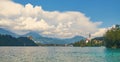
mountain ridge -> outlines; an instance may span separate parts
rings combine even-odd
[[[0,28],[0,34],[6,35],[10,35],[14,37],[19,37],[19,35],[10,31],[3,28]]]
[[[75,36],[71,38],[63,38],[65,39],[57,38],[45,37],[41,35],[37,34],[39,33],[34,32],[30,32],[24,35],[25,36],[32,36],[35,41],[45,44],[68,44],[76,42],[81,40],[85,38],[81,36]],[[36,36],[37,35],[39,36]]]
[[[23,35],[18,35],[9,31],[2,28],[0,28],[0,34],[9,35],[13,36],[14,37],[25,37],[32,36],[33,40],[36,42],[38,42],[44,44],[68,44],[80,41],[81,40],[85,38],[81,36],[75,36],[71,38],[63,38],[65,39],[57,38],[45,37],[34,31],[29,32]]]

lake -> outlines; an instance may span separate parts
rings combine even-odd
[[[0,62],[120,62],[120,49],[108,49],[104,47],[0,47]]]

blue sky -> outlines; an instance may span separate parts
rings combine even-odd
[[[116,24],[120,24],[120,3],[119,5],[120,0],[0,0],[0,9],[1,7],[0,14],[0,28],[4,28],[9,30],[13,32],[21,35],[33,31],[37,32],[41,35],[50,37],[67,38],[77,36],[82,36],[87,37],[89,33],[91,33],[93,37],[103,36],[107,30],[107,29]]]
[[[120,0],[13,0],[14,2],[19,3],[23,5],[25,5],[29,3],[33,5],[34,6],[42,6],[43,9],[49,11],[58,11],[62,12],[69,11],[78,11],[83,13],[87,16],[91,18],[91,21],[95,22],[97,21],[101,21],[103,22],[101,26],[100,24],[100,27],[108,27],[115,24],[120,24],[120,3],[119,5],[120,1]]]

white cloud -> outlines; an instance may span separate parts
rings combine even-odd
[[[5,28],[10,29],[15,32],[21,34],[19,33],[31,31],[36,31],[43,35],[51,36],[52,37],[59,37],[61,38],[72,37],[76,35],[88,36],[85,34],[88,33],[92,33],[96,32],[99,28],[97,27],[103,22],[92,22],[89,17],[85,16],[86,15],[80,12],[74,11],[61,12],[57,11],[47,11],[43,10],[41,6],[37,6],[33,7],[33,5],[29,4],[28,4],[24,6],[20,4],[12,2],[13,1],[7,0],[5,1],[1,1],[0,4],[0,27],[4,27]],[[95,33],[94,36],[98,34],[96,33]]]
[[[20,12],[22,8],[22,5],[18,4],[15,3],[10,1],[11,0],[0,0],[0,15],[3,16],[7,17],[16,16],[20,15]]]
[[[94,37],[97,37],[102,36],[106,33],[107,29],[105,28],[100,28],[98,31],[91,35]]]
[[[27,17],[29,18],[22,18],[22,20],[20,24],[14,27],[13,27],[16,31],[16,29],[19,30],[47,30],[53,27],[54,26],[50,26],[42,19],[39,21],[38,22],[36,18]],[[19,18],[18,21],[20,20]]]

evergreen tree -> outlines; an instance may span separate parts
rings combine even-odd
[[[120,27],[119,29],[117,25],[116,28],[111,28],[113,29],[108,30],[104,36],[105,40],[105,46],[108,48],[120,48]]]

